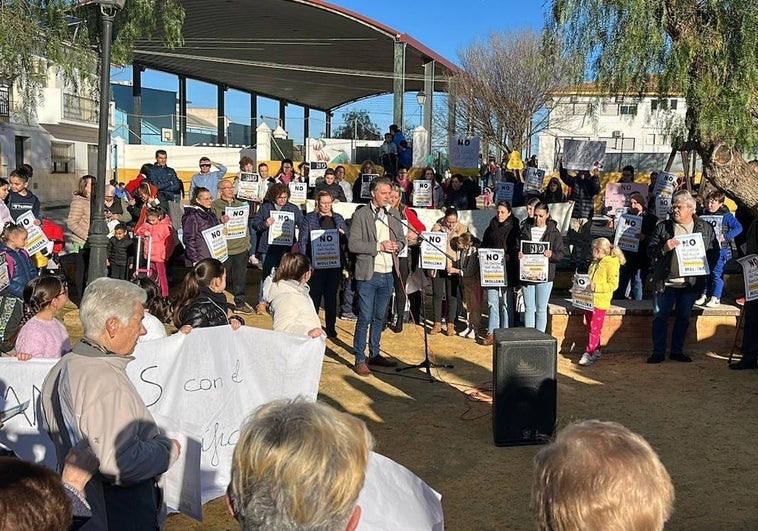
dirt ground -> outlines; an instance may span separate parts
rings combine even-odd
[[[533,528],[529,509],[532,459],[541,446],[495,447],[492,440],[490,404],[471,397],[476,390],[487,396],[491,385],[492,349],[458,337],[431,336],[428,343],[434,361],[453,364],[455,368],[432,370],[438,381],[431,384],[420,369],[397,373],[393,370],[377,371],[369,378],[358,377],[351,369],[352,357],[350,351],[355,323],[338,321],[339,339],[327,342],[319,398],[365,420],[376,440],[376,450],[407,467],[441,493],[447,530],[527,530]],[[753,494],[756,471],[758,428],[754,413],[758,404],[758,371],[728,371],[725,353],[705,353],[692,349],[695,361],[688,365],[668,361],[659,365],[646,365],[647,352],[620,354],[604,350],[602,360],[588,368],[578,367],[576,355],[558,355],[558,428],[576,420],[591,418],[617,421],[642,434],[659,453],[673,479],[676,490],[675,514],[666,529],[676,530],[758,530],[758,509]],[[425,355],[422,328],[408,325],[400,335],[386,331],[381,339],[383,352],[407,364],[419,363]],[[222,530],[238,528],[227,513],[222,499],[206,503],[202,525],[178,514],[169,518],[168,530]],[[270,328],[269,316],[248,317],[248,325]],[[638,333],[650,334],[649,327]]]

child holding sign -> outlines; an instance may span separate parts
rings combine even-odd
[[[459,252],[458,268],[451,271],[460,274],[463,280],[463,291],[465,307],[467,312],[467,328],[458,334],[462,338],[476,339],[480,329],[481,313],[481,295],[478,251],[474,243],[474,238],[470,233],[466,232],[457,237],[457,241],[452,242]]]
[[[589,267],[590,289],[593,293],[593,303],[594,307],[593,311],[585,310],[584,315],[585,323],[588,333],[588,344],[579,362],[580,366],[589,366],[599,359],[601,355],[600,347],[601,334],[606,312],[609,308],[613,292],[618,288],[620,267],[626,262],[623,252],[617,247],[612,246],[609,240],[605,238],[596,238],[592,243],[592,261]]]
[[[0,252],[5,252],[7,256],[10,279],[10,284],[7,289],[10,294],[22,300],[24,288],[27,283],[38,276],[37,270],[34,266],[27,252],[24,248],[28,233],[26,229],[20,224],[6,223],[0,235]]]

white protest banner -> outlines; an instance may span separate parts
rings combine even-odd
[[[709,224],[713,227],[718,243],[719,242],[720,246],[722,242],[723,228],[723,215],[703,215],[699,218]]]
[[[361,179],[360,198],[365,199],[371,199],[370,188],[371,183],[374,179],[380,176],[377,174],[359,174],[359,178]]]
[[[640,241],[639,237],[642,229],[642,217],[630,214],[622,214],[617,218],[614,244],[623,251],[638,252]]]
[[[545,171],[541,169],[530,167],[525,168],[524,177],[525,178],[524,189],[527,191],[541,191],[545,176]]]
[[[479,164],[480,142],[480,137],[461,137],[454,135],[449,135],[449,141],[448,150],[450,167],[464,169],[479,169]]]
[[[738,259],[737,262],[743,267],[743,278],[745,290],[745,297],[746,301],[752,301],[758,299],[758,256],[754,254],[751,254]]]
[[[301,207],[306,204],[308,187],[308,183],[300,182],[289,182],[290,197],[289,201],[293,204]]]
[[[480,283],[482,287],[505,287],[507,284],[505,253],[504,249],[480,248],[478,253],[479,257],[480,271]]]
[[[274,211],[269,214],[274,218],[274,223],[269,227],[268,236],[268,245],[281,245],[290,246],[294,244],[295,222],[295,213],[286,211]]]
[[[438,270],[442,270],[446,269],[447,259],[446,255],[447,241],[447,233],[443,232],[431,232],[425,231],[421,233],[422,239],[420,248],[421,254],[421,266],[423,269]]]
[[[219,224],[219,225],[206,229],[201,232],[210,253],[211,257],[223,262],[228,259],[228,251],[225,234],[224,233],[224,224]]]
[[[0,292],[6,288],[10,285],[10,278],[9,267],[7,261],[7,254],[4,252],[0,252]]]
[[[424,179],[417,179],[413,181],[413,206],[418,207],[428,207],[432,205],[432,181],[428,181]]]
[[[535,241],[522,241],[520,247],[523,257],[519,261],[520,280],[530,282],[547,282],[549,271],[549,260],[543,253],[550,249],[549,242]]]
[[[671,196],[664,195],[660,195],[655,197],[655,202],[656,216],[661,219],[666,218],[669,214],[671,210]]]
[[[235,207],[225,207],[225,215],[229,218],[225,225],[226,231],[226,240],[245,238],[248,236],[248,227],[249,205],[245,203],[244,205]]]
[[[602,165],[602,162],[605,155],[606,145],[606,141],[593,141],[566,139],[563,142],[562,166],[568,170],[589,170],[596,166]]]
[[[179,442],[181,449],[178,459],[162,477],[165,483],[164,492],[164,500],[168,506],[200,522],[203,520],[202,509],[201,465],[202,427],[157,414],[152,415],[164,435]]]
[[[674,236],[680,243],[674,247],[679,265],[679,272],[681,277],[708,275],[710,272],[707,260],[705,248],[701,233],[693,233],[689,234]]]
[[[310,171],[308,177],[308,185],[311,189],[315,187],[318,179],[322,179],[328,166],[326,161],[310,161],[309,163],[310,167]]]
[[[507,201],[511,204],[513,201],[513,196],[515,187],[515,183],[505,182],[498,182],[496,190],[495,201],[496,204],[501,201]]]
[[[589,275],[584,275],[576,274],[573,278],[571,293],[572,293],[572,306],[583,310],[592,311],[594,310],[594,300],[593,293],[591,289],[591,280]]]
[[[339,231],[336,229],[328,229],[324,230],[311,230],[311,261],[314,269],[336,268],[341,266],[340,255],[340,244]]]
[[[677,177],[675,174],[661,171],[658,174],[653,191],[653,196],[668,195],[672,195],[677,181]]]
[[[254,173],[242,172],[236,184],[236,197],[242,200],[251,201],[258,201],[263,194],[261,192],[261,180],[258,173]]]
[[[357,531],[376,530],[421,530],[444,531],[444,518],[441,503],[441,495],[408,469],[384,456],[371,451],[369,458],[365,481],[357,502],[362,510]]]
[[[27,231],[27,239],[24,248],[30,256],[46,248],[49,244],[49,240],[42,230],[40,225],[35,225],[34,222],[36,219],[31,211],[27,211],[19,216],[17,219],[17,223],[23,226]]]
[[[629,206],[629,198],[632,193],[640,193],[647,202],[648,188],[647,184],[637,183],[610,183],[606,185],[604,206],[612,212],[615,212],[619,209],[627,209]]]

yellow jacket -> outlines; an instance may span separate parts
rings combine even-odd
[[[588,273],[590,278],[590,282],[594,284],[594,289],[593,304],[596,309],[605,310],[609,308],[614,291],[618,288],[619,280],[620,263],[618,258],[614,256],[605,256],[600,261],[596,260],[591,263]]]

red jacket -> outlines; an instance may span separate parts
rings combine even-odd
[[[152,246],[150,260],[153,262],[166,262],[171,255],[176,244],[170,219],[167,215],[154,225],[146,222],[135,230],[135,235],[150,238],[152,241]],[[147,240],[143,246],[143,257],[148,258],[148,243]]]

